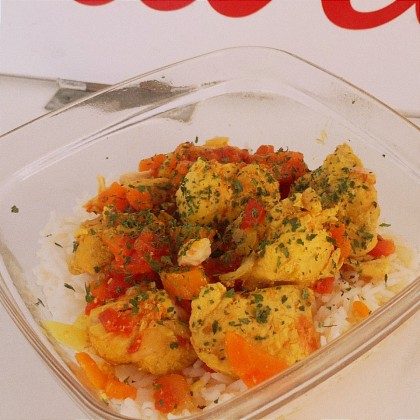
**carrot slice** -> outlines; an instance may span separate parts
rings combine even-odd
[[[120,381],[110,373],[105,372],[89,354],[85,352],[79,352],[74,355],[76,359],[94,388],[98,390],[103,390],[109,398],[124,399],[128,398],[135,399],[136,397],[137,391],[135,387]]]
[[[96,389],[104,389],[107,381],[107,374],[103,372],[99,366],[96,362],[88,353],[84,352],[79,352],[74,355],[77,361],[86,374],[89,380]]]
[[[330,232],[331,236],[335,241],[337,247],[340,248],[342,260],[346,259],[350,254],[351,250],[351,245],[346,233],[344,224],[334,225],[330,226]]]
[[[208,282],[207,278],[202,267],[191,267],[187,269],[178,268],[177,271],[161,271],[160,276],[164,289],[171,295],[179,299],[191,300],[199,294],[201,288],[205,286]]]
[[[167,414],[177,408],[181,409],[184,408],[188,408],[191,404],[191,400],[190,387],[185,377],[179,374],[169,374],[158,377],[154,383],[155,392],[154,390],[155,409]]]
[[[113,398],[120,399],[124,399],[128,398],[135,399],[137,394],[137,389],[134,387],[121,381],[116,378],[108,378],[107,382],[106,382],[104,390],[108,397]]]
[[[367,317],[370,313],[370,311],[368,307],[364,302],[360,301],[354,301],[351,308],[353,316],[357,319],[363,319]]]
[[[263,349],[256,346],[247,340],[241,335],[232,331],[227,331],[225,339],[225,344],[226,354],[230,364],[235,372],[244,382],[248,387],[252,387],[258,384],[280,372],[288,368],[288,364],[282,359],[272,355]]]

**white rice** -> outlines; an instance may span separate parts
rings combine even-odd
[[[346,278],[338,277],[334,283],[334,289],[331,294],[317,295],[316,300],[317,305],[314,317],[314,321],[316,329],[320,335],[321,345],[325,345],[349,329],[354,323],[351,319],[351,309],[354,301],[361,301],[373,312],[388,301],[409,284],[413,277],[413,270],[417,270],[420,264],[419,257],[414,251],[402,244],[400,239],[394,237],[397,247],[397,252],[389,257],[390,261],[390,272],[387,278],[370,282],[366,282],[360,279],[357,273],[349,273]]]
[[[34,269],[38,284],[42,287],[44,294],[44,303],[54,320],[72,324],[85,309],[85,285],[91,279],[86,275],[72,276],[68,270],[67,261],[73,250],[74,232],[82,221],[92,217],[77,204],[72,216],[63,218],[52,213],[49,222],[41,233],[38,255],[40,264]],[[407,285],[413,277],[413,272],[419,265],[419,257],[405,247],[398,245],[399,252],[392,256],[391,271],[386,281],[367,283],[358,278],[357,274],[353,273],[345,279],[341,278],[337,279],[334,290],[331,294],[316,296],[316,312],[314,318],[315,326],[320,335],[321,347],[348,330],[352,325],[350,314],[353,301],[362,300],[372,312],[386,302]],[[109,404],[118,412],[127,416],[153,420],[182,418],[191,414],[187,409],[178,415],[171,414],[164,416],[154,408],[152,384],[155,378],[153,375],[139,371],[134,366],[122,365],[116,367],[116,375],[121,380],[126,380],[138,389],[136,400],[127,399],[123,401],[109,400]],[[191,385],[194,395],[206,410],[219,404],[248,389],[241,380],[234,380],[226,375],[205,371],[202,361],[198,360],[192,365],[182,371]],[[65,284],[71,285],[75,290],[65,287]]]

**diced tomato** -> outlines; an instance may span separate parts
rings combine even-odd
[[[132,332],[135,325],[137,321],[133,315],[132,311],[119,312],[112,308],[107,308],[99,314],[98,318],[101,323],[107,332],[113,333],[124,334],[129,334]]]
[[[139,190],[139,189],[131,187],[127,189],[126,197],[128,202],[132,208],[136,211],[149,210],[153,208],[153,202],[151,193],[147,190]]]
[[[186,338],[179,335],[176,336],[176,337],[179,347],[183,347],[185,348],[189,347],[191,343],[189,338]]]
[[[145,274],[154,271],[158,271],[163,264],[162,258],[166,256],[169,257],[170,253],[168,242],[165,238],[161,237],[156,234],[142,231],[136,239],[128,235],[116,233],[104,234],[103,239],[106,244],[115,257],[114,269],[126,275]]]
[[[169,153],[163,163],[159,168],[157,172],[157,176],[160,177],[172,178],[175,172],[176,167],[178,164],[182,159],[181,155],[180,155],[175,152],[173,153]]]
[[[109,233],[105,232],[101,237],[103,241],[107,246],[110,251],[114,256],[117,264],[122,264],[127,261],[127,257],[132,255],[134,252],[133,245],[134,247],[135,238],[125,234],[114,232]]]
[[[189,161],[179,161],[176,166],[175,170],[173,171],[171,179],[171,183],[175,185],[179,185],[181,182],[183,178],[188,172],[193,163]]]
[[[130,345],[127,350],[128,353],[131,354],[135,353],[140,349],[141,345],[142,338],[141,335],[138,335],[135,339]]]
[[[211,147],[205,146],[197,146],[190,142],[186,142],[179,145],[173,153],[169,153],[162,164],[158,169],[157,176],[169,178],[175,190],[180,183],[187,172],[194,162],[200,157],[210,161],[211,160],[215,160],[220,163],[237,163],[249,161],[249,151],[232,146]],[[142,167],[147,167],[144,163]]]
[[[153,177],[156,177],[158,172],[159,167],[163,164],[166,158],[166,154],[157,154],[153,156],[152,157],[141,160],[139,164],[139,171],[146,171],[150,170],[152,174]]]
[[[91,310],[106,303],[108,300],[117,298],[125,293],[127,289],[138,283],[139,279],[135,276],[125,275],[124,273],[110,272],[106,272],[104,278],[93,280],[88,287],[89,298],[88,296],[89,301],[86,306],[85,313],[89,314]]]
[[[209,160],[214,159],[221,163],[239,163],[243,161],[248,158],[249,154],[246,150],[243,150],[236,147],[230,146],[225,146],[218,148],[204,148],[203,158],[204,157]]]
[[[202,264],[206,274],[209,277],[217,277],[218,275],[234,271],[239,267],[243,259],[241,256],[237,255],[232,252],[225,252],[222,256],[218,257],[211,257],[204,261]]]
[[[85,308],[85,312],[88,316],[90,314],[91,310],[105,303],[110,297],[108,290],[106,281],[97,279],[91,281],[87,288],[87,292],[86,296],[87,304]]]
[[[241,229],[254,228],[258,225],[264,220],[266,211],[262,202],[256,199],[250,199],[246,204],[244,210],[244,214],[243,219],[240,225]]]
[[[151,272],[153,269],[147,259],[147,256],[142,253],[135,251],[131,255],[127,257],[126,261],[119,267],[124,273],[137,274],[145,274]]]
[[[169,413],[177,409],[188,408],[191,404],[190,387],[185,377],[179,374],[171,373],[157,378],[154,384],[155,391],[154,392],[155,408],[163,413]]]
[[[274,177],[278,180],[281,197],[284,198],[288,196],[291,184],[297,179],[309,171],[302,153],[298,152],[280,150],[274,153],[260,154],[256,153],[250,157],[250,162],[248,163],[256,162],[271,171]]]
[[[196,146],[191,143],[183,143],[177,147],[174,153],[182,160],[187,160],[194,163],[199,157],[201,157],[207,160],[215,160],[221,163],[234,163],[245,162],[249,157],[249,152],[234,146],[229,146],[229,145],[218,147]]]
[[[109,278],[106,283],[107,285],[108,295],[112,298],[116,298],[122,295],[126,292],[128,288],[132,287],[135,283],[135,280],[133,276],[127,276],[123,274],[119,273],[114,273],[109,275]]]
[[[115,208],[117,212],[122,212],[128,207],[128,202],[126,196],[126,188],[125,188],[117,182],[113,182],[110,186],[100,193],[98,194],[97,203],[98,208],[102,211],[105,206],[111,206]]]
[[[132,268],[131,273],[146,273],[152,271],[159,271],[161,267],[165,265],[165,257],[170,257],[169,241],[164,237],[156,234],[143,231],[137,238],[134,243],[134,248],[135,252],[132,257],[131,261],[128,265]]]
[[[92,310],[97,307],[101,305],[100,304],[98,301],[93,301],[88,303],[87,302],[85,309],[85,314],[88,315],[89,315]]]
[[[258,155],[265,155],[272,154],[275,152],[274,147],[273,145],[260,145],[256,151],[255,154]]]
[[[386,239],[384,238],[380,235],[377,236],[378,241],[376,245],[368,254],[374,258],[379,258],[382,256],[386,257],[394,253],[396,249],[394,241],[390,239]]]
[[[314,291],[319,294],[328,294],[332,292],[334,288],[334,277],[329,277],[318,280],[313,287]]]

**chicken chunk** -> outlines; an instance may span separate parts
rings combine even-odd
[[[235,193],[235,200],[232,204],[235,218],[243,208],[244,204],[251,198],[258,198],[264,205],[269,207],[280,200],[279,185],[278,181],[274,178],[272,174],[257,163],[252,163],[245,166],[239,170],[233,185]]]
[[[98,272],[98,270],[111,262],[113,258],[112,254],[101,238],[102,225],[99,218],[85,222],[84,222],[75,234],[76,246],[69,262],[69,269],[71,273],[76,275],[84,273],[87,273],[92,275]]]
[[[384,257],[373,259],[369,259],[361,260],[351,259],[346,263],[346,268],[358,273],[361,278],[367,281],[371,281],[373,279],[379,279],[382,281],[389,274],[390,266],[390,262],[388,258]]]
[[[203,225],[215,225],[224,220],[229,218],[229,214],[230,204],[232,200],[233,190],[229,179],[236,175],[238,168],[235,164],[221,164],[216,161],[208,162],[203,159],[199,158],[192,166],[184,178],[179,189],[176,191],[176,201],[179,213],[183,221],[189,223]]]
[[[211,226],[215,226],[225,222],[229,223],[237,218],[250,198],[257,198],[266,204],[277,202],[280,198],[278,181],[270,173],[258,164],[250,164],[245,166],[239,163],[222,164],[214,160],[208,162],[199,158],[190,168],[176,194],[176,200],[180,215],[184,222]]]
[[[328,156],[320,167],[312,172],[298,179],[292,188],[292,192],[301,192],[311,186],[320,196],[323,208],[338,207],[337,214],[337,219],[346,226],[346,232],[351,245],[351,256],[358,257],[365,255],[377,244],[376,232],[380,211],[377,201],[377,192],[375,186],[375,177],[373,173],[367,171],[360,160],[354,153],[349,145],[341,144],[333,153]]]
[[[304,287],[288,285],[256,290],[245,293],[232,293],[233,289],[228,291],[221,283],[210,284],[202,289],[198,298],[193,300],[190,327],[192,333],[191,341],[197,354],[210,368],[233,377],[237,376],[226,357],[225,342],[226,332],[231,331],[241,335],[256,346],[281,359],[289,366],[302,359],[319,347],[318,339],[312,321],[312,306],[314,299],[312,291]]]
[[[187,325],[180,320],[178,314],[180,310],[173,302],[167,293],[161,290],[151,290],[145,291],[133,288],[129,293],[114,301],[92,310],[89,318],[90,324],[88,328],[89,341],[96,353],[109,362],[115,364],[133,363],[143,370],[156,375],[161,375],[180,370],[192,364],[197,358],[190,342],[190,333]]]
[[[335,215],[336,209],[322,210],[320,199],[313,190],[309,189],[283,200],[272,207],[266,219],[264,231],[260,233],[261,225],[251,231],[258,234],[258,240],[250,242],[250,233],[245,235],[245,242],[252,252],[244,260],[239,269],[234,272],[221,275],[220,279],[223,283],[232,285],[234,281],[241,280],[243,287],[248,290],[258,287],[266,287],[278,283],[295,283],[310,285],[319,279],[336,275],[339,269],[340,250],[335,247],[327,229],[328,224],[336,220]],[[241,230],[237,225],[233,235],[233,239],[242,239],[244,235],[240,235]],[[244,248],[244,244],[238,241],[236,249],[240,250]]]
[[[185,243],[180,249],[178,253],[178,261],[179,265],[184,266],[198,266],[210,256],[211,252],[211,243],[208,237],[196,240],[192,239]]]
[[[254,256],[248,257],[253,261],[252,268],[240,276],[244,288],[251,290],[256,286],[261,287],[278,283],[292,283],[310,285],[322,278],[334,276],[337,271],[337,267],[340,251],[335,249],[332,244],[328,241],[329,236],[326,231],[317,231],[316,233],[312,232],[291,232],[281,234],[277,241],[265,246],[262,256]],[[222,275],[221,278],[226,279],[230,277]]]

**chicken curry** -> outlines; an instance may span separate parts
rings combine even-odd
[[[99,178],[99,193],[85,204],[86,210],[96,216],[82,223],[75,233],[74,251],[68,264],[72,274],[89,273],[92,279],[86,286],[86,309],[88,338],[92,352],[113,365],[130,363],[161,378],[179,373],[200,358],[210,370],[242,379],[248,386],[252,386],[303,359],[320,346],[312,320],[315,294],[327,292],[340,270],[356,270],[363,276],[384,276],[387,270],[385,254],[375,252],[383,239],[376,233],[379,215],[374,174],[365,169],[348,144],[339,145],[316,170],[309,170],[301,153],[263,145],[254,153],[229,145],[226,138],[215,138],[200,147],[191,142],[180,144],[173,152],[153,156],[140,162],[138,171],[122,175],[119,181],[106,186],[104,178]]]

